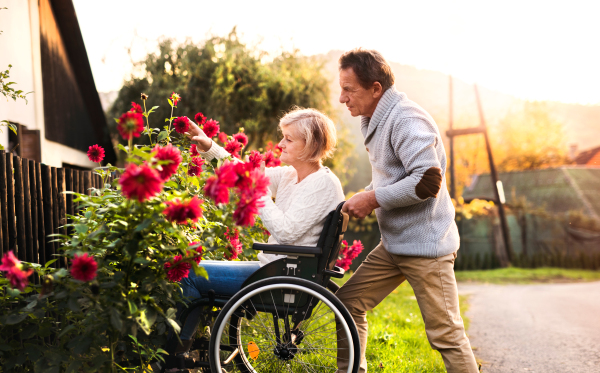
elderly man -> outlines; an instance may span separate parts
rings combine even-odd
[[[424,321],[427,337],[433,349],[440,351],[448,372],[477,372],[478,368],[460,315],[457,288],[453,267],[459,245],[459,234],[454,220],[455,211],[445,184],[446,159],[444,147],[437,125],[427,112],[394,88],[394,76],[389,65],[379,52],[371,50],[355,49],[342,55],[339,60],[339,72],[341,90],[340,102],[346,105],[352,116],[361,116],[361,128],[372,169],[372,183],[362,192],[356,194],[346,202],[344,208],[351,217],[362,219],[375,210],[381,233],[381,242],[367,257],[347,283],[336,294],[350,311],[358,328],[361,343],[360,372],[367,372],[365,354],[368,331],[366,313],[378,305],[382,300],[405,280],[413,287]],[[339,340],[338,369],[345,372],[347,363],[343,341]]]

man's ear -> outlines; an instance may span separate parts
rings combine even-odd
[[[383,94],[383,88],[382,86],[378,81],[374,82],[372,87],[373,91],[373,98],[376,99],[380,98]]]

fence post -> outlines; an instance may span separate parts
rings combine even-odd
[[[9,245],[8,249],[16,252],[16,245],[17,233],[15,215],[14,190],[13,153],[5,153],[6,165],[6,170],[7,192],[7,207],[8,221],[7,219],[8,227]]]
[[[2,232],[2,255],[9,250],[8,218],[7,213],[7,185],[6,162],[6,155],[3,149],[0,153],[0,210],[2,222],[1,228]]]
[[[38,209],[37,204],[38,198],[37,198],[36,175],[36,162],[32,160],[28,160],[29,176],[29,181],[31,213],[30,212],[31,220],[31,236],[33,244],[33,261],[42,264],[39,257],[38,230]]]
[[[54,232],[53,206],[52,183],[51,168],[47,165],[43,164],[42,167],[43,200],[44,206],[44,237],[46,249],[45,252],[45,257],[46,261],[54,259],[54,243],[51,242],[52,238],[47,236]],[[56,261],[52,266],[58,268]]]
[[[41,164],[36,162],[35,165],[36,192],[37,206],[37,212],[38,220],[37,229],[38,251],[40,264],[44,264],[47,262],[46,251],[44,220],[44,208],[42,188],[42,169]]]
[[[24,207],[24,224],[25,230],[24,235],[26,260],[31,263],[34,263],[34,253],[32,231],[32,214],[31,199],[29,177],[29,159],[21,159],[22,173],[21,172],[22,179],[22,188]]]
[[[53,223],[53,227],[52,234],[58,234],[61,232],[59,230],[60,224],[59,207],[60,203],[58,190],[58,186],[57,167],[51,167],[51,173],[52,203]],[[59,245],[56,241],[53,244],[55,254],[59,254]],[[64,267],[64,260],[57,257],[57,262],[55,262],[59,264],[59,267]],[[54,236],[53,240],[57,239]]]
[[[17,233],[17,239],[16,237],[18,252],[18,258],[21,260],[27,261],[26,252],[26,241],[24,205],[23,181],[22,166],[22,159],[18,156],[14,156],[14,191]]]

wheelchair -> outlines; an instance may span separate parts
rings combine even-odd
[[[348,215],[342,212],[343,201],[328,216],[316,247],[306,247],[286,245],[274,245],[255,243],[252,248],[271,254],[283,254],[288,256],[271,262],[257,270],[243,283],[241,290],[232,296],[221,296],[210,290],[208,296],[192,301],[179,317],[182,323],[196,307],[203,307],[201,323],[210,327],[210,335],[195,339],[189,353],[198,352],[199,359],[193,360],[184,355],[168,356],[166,362],[167,371],[189,372],[189,369],[198,369],[202,372],[225,373],[332,372],[337,372],[338,338],[346,341],[348,346],[343,356],[349,367],[343,373],[357,373],[360,362],[360,344],[356,326],[349,312],[334,294],[340,288],[330,278],[343,278],[345,271],[335,265],[342,240],[348,224]]]

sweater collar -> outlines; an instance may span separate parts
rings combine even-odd
[[[390,112],[398,101],[401,99],[401,93],[396,90],[394,85],[386,90],[377,105],[372,117],[361,116],[361,131],[365,139],[366,144],[379,125],[385,123]]]

